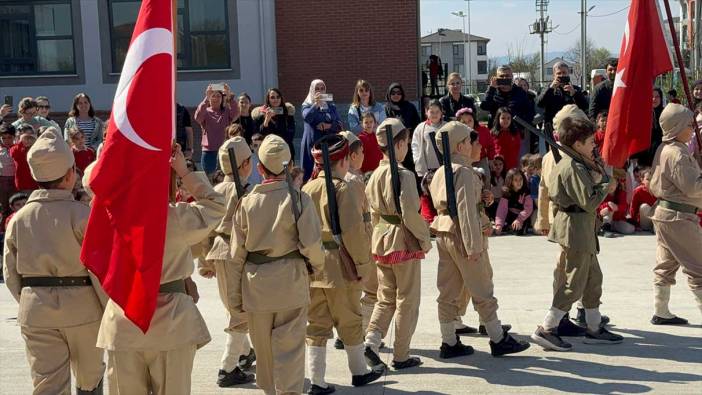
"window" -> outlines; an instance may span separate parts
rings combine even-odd
[[[464,47],[462,43],[460,44],[454,44],[452,45],[453,51],[453,55],[454,57],[463,58],[464,54]]]
[[[422,45],[421,48],[421,60],[422,64],[424,64],[428,61],[431,54],[431,49],[432,51],[431,45]]]
[[[76,74],[72,19],[72,9],[70,0],[55,1],[35,1],[30,5],[26,5],[27,1],[5,1],[0,4],[0,76],[43,74]]]
[[[485,42],[478,42],[477,45],[477,55],[486,55],[486,49],[487,43]]]
[[[487,74],[487,61],[481,60],[480,59],[477,63],[478,69],[478,74]]]
[[[227,0],[178,0],[178,8],[177,21],[178,28],[177,47],[177,62],[179,70],[193,70],[226,69],[230,68],[229,33],[227,14]],[[117,73],[121,71],[138,13],[141,0],[109,0],[109,10],[112,58],[112,72]]]

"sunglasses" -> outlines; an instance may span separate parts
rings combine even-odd
[[[402,92],[400,91],[391,91],[391,95],[402,95]]]

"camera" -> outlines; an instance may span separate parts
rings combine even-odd
[[[569,76],[559,76],[558,78],[558,82],[563,85],[565,85],[570,84],[570,80],[571,81]]]
[[[14,105],[13,104],[13,96],[5,96],[4,99],[4,104],[10,106]]]
[[[500,86],[511,86],[512,84],[512,80],[508,78],[497,78],[496,81],[497,85]]]
[[[320,94],[320,100],[325,101],[333,101],[333,94],[330,94],[326,93],[324,94]]]

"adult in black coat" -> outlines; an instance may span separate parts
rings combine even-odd
[[[521,88],[513,83],[513,73],[511,67],[504,65],[498,68],[496,76],[492,77],[490,85],[486,93],[485,98],[480,105],[481,109],[490,112],[490,118],[487,127],[492,128],[493,122],[498,109],[502,107],[507,107],[511,110],[512,114],[518,116],[525,121],[531,123],[535,115],[535,109],[526,92]],[[498,84],[498,81],[504,81],[504,84]]]
[[[548,125],[552,125],[553,118],[565,105],[574,104],[584,111],[588,111],[588,103],[580,87],[571,83],[569,72],[569,66],[563,62],[558,62],[553,67],[553,73],[554,79],[547,89],[543,90],[536,100],[536,105],[544,110],[544,122]]]
[[[656,87],[653,90],[653,106],[652,119],[651,144],[649,148],[632,156],[632,158],[637,159],[638,165],[644,167],[648,167],[652,166],[654,156],[657,149],[661,143],[663,133],[660,124],[660,116],[664,108],[663,101],[663,92],[660,88]]]
[[[608,78],[595,86],[591,95],[590,94],[590,99],[588,115],[591,120],[595,121],[599,113],[603,111],[609,111],[609,105],[610,105],[613,88],[613,82],[615,78],[618,63],[618,59],[613,58],[608,60],[606,69],[607,71]]]
[[[449,121],[453,120],[457,111],[463,108],[472,108],[474,115],[476,111],[474,99],[462,93],[463,80],[459,73],[450,73],[447,79],[448,89],[448,94],[440,98],[440,102],[442,106],[444,115],[444,120]]]
[[[389,87],[387,91],[385,109],[386,116],[400,119],[405,127],[412,131],[420,122],[420,118],[416,107],[410,102],[406,100],[404,90],[400,83],[393,82]]]

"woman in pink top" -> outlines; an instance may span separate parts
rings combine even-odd
[[[201,127],[202,131],[201,145],[202,149],[201,165],[204,171],[210,176],[217,168],[217,154],[218,150],[223,143],[226,137],[225,129],[239,117],[239,110],[238,105],[234,102],[235,96],[227,84],[209,84],[205,93],[205,97],[198,107],[195,113],[195,119]]]

